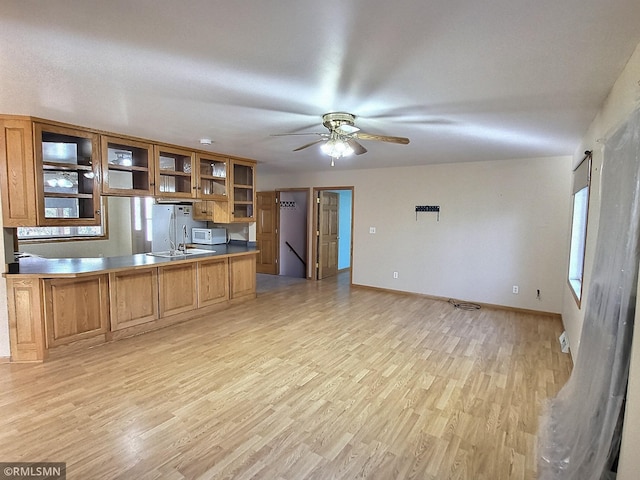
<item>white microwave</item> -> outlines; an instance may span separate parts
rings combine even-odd
[[[227,237],[225,228],[192,228],[192,243],[197,244],[213,245],[218,244],[223,244],[227,243]]]

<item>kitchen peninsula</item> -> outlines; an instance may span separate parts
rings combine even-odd
[[[0,191],[1,195],[11,356],[13,362],[42,361],[57,348],[66,345],[92,345],[133,335],[197,317],[205,317],[234,303],[255,297],[257,249],[245,243],[214,245],[205,253],[202,246],[187,255],[172,257],[143,254],[101,257],[97,252],[85,258],[12,258],[19,249],[18,229],[26,227],[46,228],[107,227],[106,206],[110,197],[153,197],[156,203],[192,203],[193,220],[221,225],[254,223],[256,161],[188,147],[29,116],[0,115]],[[145,252],[142,246],[114,251]]]
[[[30,257],[19,259],[19,272],[6,274],[12,362],[44,361],[50,349],[75,342],[84,342],[91,345],[134,335],[198,317],[206,316],[237,302],[255,298],[256,260],[257,248],[249,246],[228,244],[212,247],[211,252],[167,258],[142,254],[117,257],[52,259]]]

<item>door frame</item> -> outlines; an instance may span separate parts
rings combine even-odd
[[[317,243],[317,223],[319,212],[317,199],[320,191],[351,191],[351,236],[349,249],[350,253],[349,283],[353,285],[353,259],[354,225],[355,199],[355,190],[354,186],[336,186],[334,187],[313,187],[312,203],[312,217],[313,221],[310,226],[311,235],[310,240],[312,244],[311,252],[312,252],[310,265],[312,266],[309,273],[309,278],[318,281],[318,268],[316,267],[318,255]]]

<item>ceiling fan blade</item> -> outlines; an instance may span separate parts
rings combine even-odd
[[[317,140],[304,145],[293,150],[294,152],[299,151],[314,145],[326,141],[323,139],[319,139],[321,140]]]
[[[367,149],[359,143],[358,143],[355,139],[351,138],[347,140],[348,145],[351,147],[356,155],[360,155],[366,153]]]
[[[407,144],[411,141],[407,138],[403,137],[388,136],[370,134],[362,132],[357,132],[353,137],[363,140],[374,140],[387,142],[399,144]]]
[[[311,132],[307,132],[309,133],[292,133],[276,134],[272,134],[269,136],[294,136],[313,135],[319,135],[325,137],[328,135],[325,133]]]

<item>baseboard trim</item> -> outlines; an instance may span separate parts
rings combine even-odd
[[[559,313],[536,310],[486,303],[455,298],[453,299],[459,302],[465,302],[474,303],[481,306],[483,308],[489,308],[517,312],[522,313],[556,317],[562,320],[561,314]],[[426,294],[391,289],[353,283],[352,287],[367,289],[410,296],[417,296],[432,300],[447,302],[454,297],[443,297]]]

